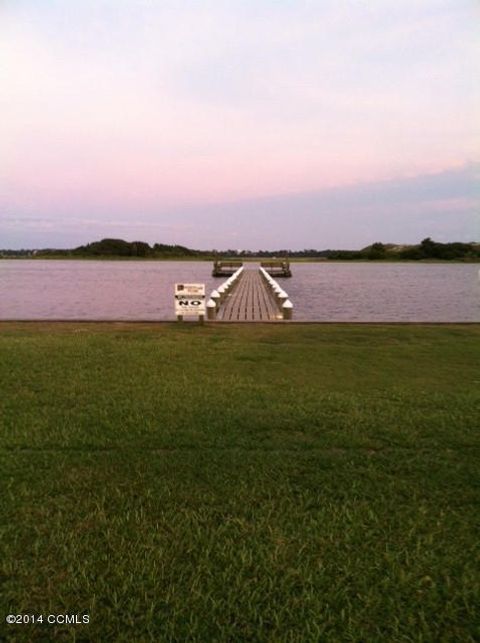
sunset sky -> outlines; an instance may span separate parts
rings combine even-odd
[[[476,0],[183,0],[0,0],[0,248],[71,247],[107,236],[208,248],[358,248],[375,241],[413,243],[429,235],[437,240],[480,240],[479,186],[480,164],[480,3]]]

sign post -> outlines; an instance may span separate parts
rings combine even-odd
[[[206,310],[205,301],[205,284],[197,284],[188,283],[178,284],[175,284],[175,313],[178,321],[183,321],[184,316],[198,316],[200,323],[203,323]]]

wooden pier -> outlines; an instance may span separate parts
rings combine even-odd
[[[282,319],[282,314],[272,291],[262,277],[258,270],[250,269],[245,269],[239,278],[232,291],[227,294],[219,307],[216,318],[219,321],[229,321],[234,322],[277,321]]]

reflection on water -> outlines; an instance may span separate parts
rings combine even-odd
[[[384,264],[362,263],[318,263],[295,265],[295,279],[291,279],[288,292],[292,300],[298,304],[296,319],[334,320],[345,321],[480,321],[480,285],[478,264],[431,264],[407,263]]]
[[[223,280],[211,277],[211,262],[156,262],[44,260],[0,260],[0,319],[126,319],[163,320],[174,319],[173,290],[175,282],[204,282],[208,293]],[[339,321],[480,321],[480,285],[478,264],[419,264],[323,263],[292,264],[293,278],[281,281],[294,305],[294,318],[298,320]]]

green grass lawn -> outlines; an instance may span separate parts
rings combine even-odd
[[[2,638],[14,641],[341,641],[461,641],[480,641],[480,326],[193,325],[61,324],[0,324],[0,371],[2,559]],[[88,626],[4,625],[8,614],[89,614]]]

